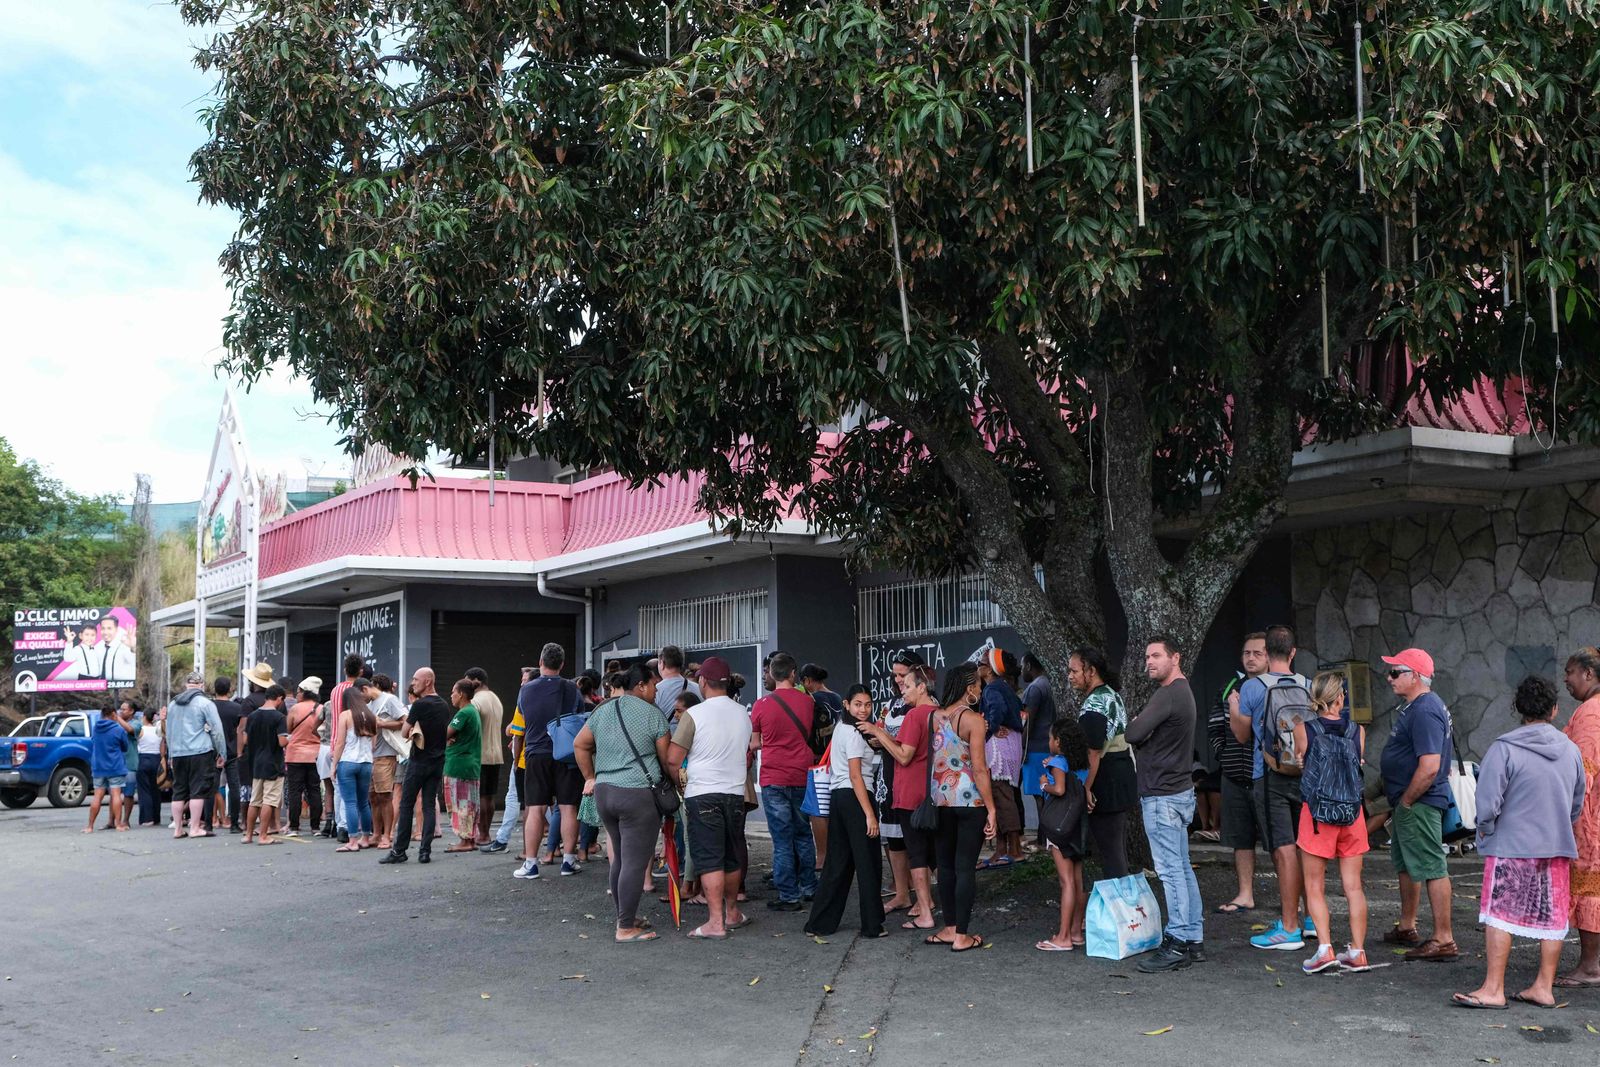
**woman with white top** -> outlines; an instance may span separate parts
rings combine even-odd
[[[338,848],[337,852],[354,852],[374,846],[373,834],[374,826],[369,794],[372,778],[374,740],[377,732],[376,717],[368,703],[377,696],[377,691],[371,679],[361,678],[344,695],[344,707],[333,730],[332,757],[336,770],[336,778],[347,816],[349,841]]]
[[[852,877],[856,881],[862,937],[885,937],[883,899],[881,895],[882,859],[874,794],[881,759],[855,724],[869,722],[873,710],[870,690],[858,684],[846,692],[846,717],[834,732],[830,748],[830,772],[829,847],[806,930],[812,936],[836,933],[844,913]]]
[[[137,739],[138,761],[137,783],[138,787],[139,825],[160,825],[160,791],[156,785],[161,765],[162,737],[161,726],[157,719],[157,708],[147,708],[142,713],[144,723]]]

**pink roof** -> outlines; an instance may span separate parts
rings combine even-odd
[[[418,481],[415,490],[403,475],[377,481],[271,523],[262,532],[261,577],[269,577],[345,556],[381,556],[534,562],[562,554],[593,549],[703,521],[697,502],[704,476],[665,478],[660,485],[631,488],[625,478],[608,472],[571,485],[510,481],[497,481],[494,507],[489,507],[489,482],[483,479],[445,478]],[[1484,378],[1477,389],[1455,401],[1438,406],[1423,394],[1409,399],[1401,417],[1407,424],[1492,434],[1527,433],[1521,383],[1515,378],[1501,390]],[[1368,352],[1351,361],[1357,383],[1392,405],[1412,372],[1408,362]],[[824,448],[837,444],[838,436],[824,435]]]
[[[393,556],[491,560],[536,560],[560,553],[572,491],[567,485],[497,481],[494,507],[490,509],[488,480],[453,478],[419,480],[414,491],[408,478],[399,476],[378,481],[335,497],[270,524],[262,532],[260,574],[265,578],[347,555]]]

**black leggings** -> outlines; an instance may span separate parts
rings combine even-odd
[[[285,767],[285,810],[289,829],[299,831],[303,798],[309,808],[310,828],[314,833],[322,824],[322,797],[316,762],[286,762]]]
[[[938,886],[943,925],[953,926],[958,934],[967,934],[976,894],[976,864],[982,849],[987,812],[983,807],[963,808],[939,807],[937,811],[938,825],[935,835],[936,839]]]
[[[1129,869],[1126,851],[1127,811],[1109,813],[1093,812],[1088,815],[1087,821],[1089,833],[1094,843],[1094,852],[1099,857],[1105,878],[1120,878],[1128,875]]]

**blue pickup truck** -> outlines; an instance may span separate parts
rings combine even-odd
[[[0,739],[0,803],[9,808],[26,808],[42,795],[55,807],[77,807],[89,795],[91,783],[90,760],[90,739],[93,719],[100,713],[91,711],[67,711],[25,720],[10,736]]]

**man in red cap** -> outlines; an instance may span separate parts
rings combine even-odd
[[[1382,659],[1391,666],[1388,675],[1392,691],[1405,703],[1397,710],[1389,738],[1381,757],[1380,768],[1387,797],[1393,808],[1391,859],[1399,874],[1402,909],[1400,921],[1383,937],[1387,943],[1413,946],[1405,955],[1406,960],[1449,961],[1459,957],[1451,926],[1451,889],[1442,844],[1442,819],[1451,802],[1447,771],[1452,758],[1452,737],[1449,711],[1431,688],[1435,668],[1431,655],[1414,647]],[[1418,934],[1417,923],[1422,885],[1427,889],[1433,921],[1433,934],[1425,940]]]

